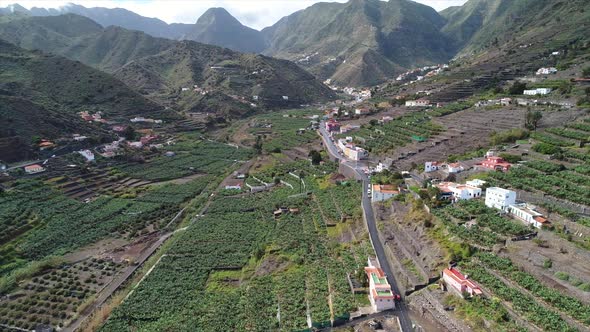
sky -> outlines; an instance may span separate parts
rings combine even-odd
[[[28,9],[32,7],[57,8],[71,2],[87,7],[124,8],[147,17],[156,17],[168,23],[194,23],[209,7],[223,7],[245,25],[256,29],[260,29],[272,25],[281,18],[299,10],[306,8],[320,0],[77,0],[62,1],[46,0],[0,0],[0,7],[5,7],[14,3],[18,3]],[[451,6],[461,5],[468,0],[413,0],[432,7],[438,11]],[[348,0],[323,0],[327,2],[345,2]]]

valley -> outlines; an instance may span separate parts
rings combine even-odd
[[[590,41],[584,31],[590,10],[584,1],[473,0],[438,12],[428,6],[405,0],[351,0],[346,3],[319,3],[287,16],[261,32],[244,26],[223,8],[211,8],[194,24],[170,24],[122,9],[90,8],[72,4],[58,9],[11,7],[0,9],[0,331],[402,331],[584,331],[590,329],[590,169]]]

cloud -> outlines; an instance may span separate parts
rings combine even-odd
[[[74,0],[68,1],[38,0],[0,0],[0,7],[5,7],[16,2],[27,8],[35,7],[56,8],[66,5],[70,1],[88,7],[124,8],[147,17],[156,17],[168,23],[194,23],[209,7],[223,7],[244,24],[256,29],[260,29],[273,24],[283,17],[310,6],[315,3],[320,2],[319,0],[200,0],[196,1],[186,0]],[[414,0],[430,6],[439,11],[450,6],[462,5],[468,0]],[[330,0],[340,2],[345,2],[348,0]]]

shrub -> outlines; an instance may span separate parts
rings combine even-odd
[[[560,271],[559,271],[555,273],[555,277],[556,277],[561,280],[565,281],[569,280],[570,276],[568,273]]]
[[[540,142],[532,146],[533,151],[540,153],[549,155],[556,154],[561,152],[560,148],[551,144],[547,143]]]

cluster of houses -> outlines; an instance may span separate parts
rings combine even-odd
[[[372,93],[370,89],[366,89],[360,90],[353,87],[346,87],[342,89],[344,93],[353,97],[354,97],[355,101],[355,102],[359,103],[364,101],[370,99],[372,95]]]
[[[475,107],[498,106],[508,106],[513,103],[511,98],[500,98],[502,99],[483,100],[475,103]]]
[[[193,91],[202,95],[206,95],[210,92],[208,90],[201,88],[197,85],[193,85]],[[186,92],[192,90],[188,87],[182,87],[181,90],[182,92]]]
[[[485,205],[487,206],[501,211],[536,228],[541,228],[550,224],[548,220],[540,213],[536,211],[536,207],[527,203],[516,203],[516,192],[507,189],[496,187],[491,187],[486,190]]]
[[[376,260],[370,256],[368,259],[368,265],[365,269],[365,272],[369,281],[369,298],[372,309],[376,312],[395,309],[395,302],[399,299],[399,295],[393,293],[391,286],[387,281],[387,277]]]
[[[429,162],[425,162],[424,168],[424,172],[427,173],[443,170],[450,174],[454,174],[459,173],[465,170],[465,167],[459,163],[445,163],[434,161],[427,161]]]
[[[396,81],[403,81],[411,79],[414,76],[417,82],[424,79],[424,77],[432,77],[437,75],[446,69],[449,68],[449,64],[441,64],[443,65],[424,66],[426,67],[417,68],[403,73],[396,77]],[[425,72],[427,74],[420,75]],[[414,81],[410,82],[411,83]]]
[[[159,138],[159,136],[150,134],[141,137],[139,141],[131,142],[127,142],[128,146],[132,148],[139,149],[143,148],[145,146],[149,145],[149,143]]]
[[[338,147],[347,158],[354,160],[360,160],[368,158],[368,152],[364,149],[357,146],[352,142],[352,137],[346,137],[346,138],[338,140],[337,145]]]
[[[100,112],[100,111],[93,114],[90,114],[90,113],[86,111],[81,111],[83,112],[78,113],[83,120],[85,121],[92,122],[97,122],[104,123],[108,122],[106,120],[102,118],[102,112]]]

